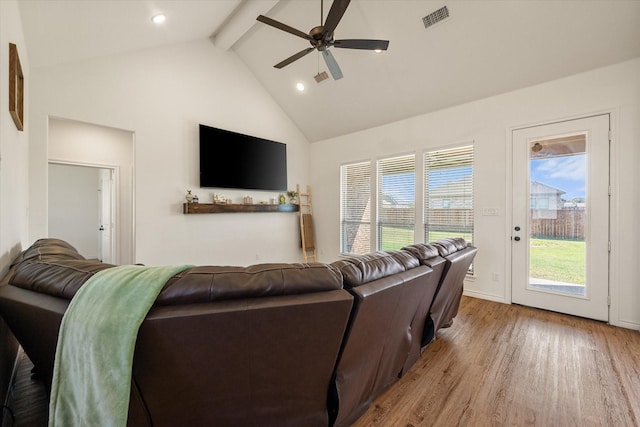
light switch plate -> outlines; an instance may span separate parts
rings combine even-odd
[[[485,216],[498,216],[499,214],[499,209],[495,207],[486,207],[482,209],[482,215]]]

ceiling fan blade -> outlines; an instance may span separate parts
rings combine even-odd
[[[307,40],[312,40],[311,36],[301,31],[280,22],[267,17],[263,15],[259,15],[256,19],[258,21],[266,24],[281,30],[297,36],[303,38]]]
[[[332,45],[337,48],[361,49],[366,50],[387,50],[389,44],[388,40],[359,39],[358,39],[347,39],[343,40],[335,40]]]
[[[333,33],[344,14],[351,0],[334,0],[326,19],[324,25],[324,31],[323,38],[326,40],[331,40]]]
[[[309,53],[314,50],[315,50],[315,47],[311,47],[297,53],[286,59],[275,65],[273,66],[276,68],[280,69],[301,58]]]
[[[335,59],[329,50],[322,51],[322,55],[327,66],[334,80],[342,79],[343,75]]]

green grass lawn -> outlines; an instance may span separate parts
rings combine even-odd
[[[414,240],[414,230],[397,227],[390,227],[386,226],[382,227],[381,240],[383,242],[382,246],[382,250],[398,250],[407,245],[413,244]]]
[[[585,284],[585,269],[586,265],[585,256],[585,241],[575,241],[548,239],[531,239],[530,241],[530,277],[538,278],[577,284]]]
[[[386,227],[382,227],[382,250],[398,250],[405,246],[410,245],[414,243],[414,230],[396,227],[384,226]],[[442,231],[440,232],[431,232],[429,237],[428,242],[432,242],[447,237],[463,237],[468,243],[471,239],[471,235],[467,233],[459,233]],[[390,238],[392,234],[394,237]]]
[[[530,277],[551,280],[575,284],[585,284],[585,241],[558,240],[554,239],[530,239]],[[414,242],[414,230],[387,226],[382,228],[382,250],[397,250]],[[459,234],[443,231],[445,232],[431,232],[428,241],[432,242],[445,237],[463,237],[469,242],[472,236],[468,234]],[[391,238],[392,232],[395,237]]]

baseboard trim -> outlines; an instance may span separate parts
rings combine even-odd
[[[463,292],[463,295],[467,296],[481,299],[488,300],[501,303],[510,304],[510,302],[506,301],[503,296],[499,296],[465,289]]]
[[[623,321],[617,320],[619,321],[611,321],[609,322],[611,325],[627,329],[638,330],[640,330],[640,324],[635,323],[633,322]]]

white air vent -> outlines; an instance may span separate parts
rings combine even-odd
[[[438,23],[443,21],[449,18],[449,9],[445,6],[433,12],[422,18],[425,28],[427,29]]]

